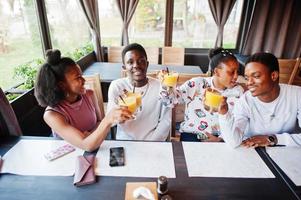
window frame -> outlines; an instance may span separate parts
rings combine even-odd
[[[36,14],[38,18],[38,22],[40,31],[40,36],[41,38],[44,56],[46,51],[47,50],[52,48],[52,42],[50,34],[45,3],[45,0],[34,0],[36,8]],[[242,8],[242,13],[246,13],[241,16],[236,44],[236,46],[233,50],[233,52],[237,52],[242,49],[244,34],[248,27],[248,20],[252,12],[252,5],[254,5],[254,0],[244,0]],[[166,0],[165,16],[165,20],[166,24],[164,32],[164,46],[172,46],[173,28],[173,14],[174,0]],[[185,54],[207,54],[209,49],[207,48],[185,48]]]
[[[241,50],[243,43],[241,39],[242,39],[243,32],[245,31],[247,27],[246,26],[247,20],[251,14],[250,9],[251,5],[253,5],[254,1],[255,0],[243,0],[242,11],[242,13],[246,13],[247,14],[241,16],[239,24],[238,35],[236,41],[236,43],[235,48],[231,49],[234,53],[237,53],[240,48]],[[173,28],[173,16],[174,8],[173,10],[174,4],[174,0],[166,0],[166,22],[167,26],[165,28],[165,35],[164,42],[165,46],[172,46]],[[204,54],[202,53],[207,54],[209,49],[210,48],[185,48],[185,55],[186,53],[195,54]],[[248,13],[246,12],[249,11]]]

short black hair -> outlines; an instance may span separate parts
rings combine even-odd
[[[145,55],[146,61],[147,59],[147,55],[145,50],[143,46],[137,43],[134,43],[130,44],[124,47],[123,51],[122,52],[122,60],[124,64],[124,58],[125,54],[129,51],[136,50],[140,52],[144,57]]]
[[[268,68],[270,72],[278,71],[279,73],[279,66],[278,59],[272,53],[260,52],[258,53],[256,53],[250,56],[246,62],[245,66],[246,65],[251,62],[256,62],[260,63],[264,65]]]
[[[46,51],[46,61],[40,68],[36,80],[34,93],[39,105],[44,106],[42,107],[50,106],[52,107],[57,105],[60,101],[64,99],[65,97],[64,91],[59,87],[58,82],[64,80],[66,72],[68,71],[70,67],[76,66],[75,61],[70,58],[66,57],[61,57],[61,54],[59,50],[53,50],[51,49]]]
[[[225,62],[229,60],[233,60],[237,61],[236,57],[229,51],[220,47],[214,49],[211,49],[209,52],[208,56],[210,61],[209,63],[209,67],[208,72],[209,70],[212,75],[214,71],[214,70],[220,63]]]

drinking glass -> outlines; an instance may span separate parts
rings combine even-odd
[[[175,72],[169,72],[171,73],[164,74],[163,83],[166,86],[170,87],[174,87],[176,86],[179,74]]]
[[[137,107],[141,107],[142,105],[142,95],[139,93],[128,92],[126,95],[128,97],[135,97],[136,99],[136,101]]]
[[[125,97],[121,98],[123,99],[119,99],[119,102],[118,102],[120,106],[127,106],[128,110],[133,114],[135,114],[137,107],[137,101],[135,96],[127,96]]]
[[[204,105],[205,103],[205,109],[210,110],[212,112],[217,112],[223,98],[223,96],[218,91],[211,88],[210,88],[206,89],[206,91]]]

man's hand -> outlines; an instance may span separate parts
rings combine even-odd
[[[255,136],[254,136],[243,141],[241,145],[249,148],[250,147],[254,147],[252,148],[259,147],[264,147],[270,145],[270,142],[268,138],[270,136],[266,135],[257,135]]]

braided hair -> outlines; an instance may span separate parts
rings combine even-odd
[[[220,47],[216,48],[209,51],[209,55],[208,56],[210,61],[209,63],[209,67],[208,71],[213,75],[214,71],[214,69],[218,67],[222,62],[227,62],[229,60],[235,60],[236,62],[236,58],[231,52]]]

